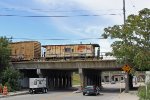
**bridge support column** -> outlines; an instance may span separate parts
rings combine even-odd
[[[38,78],[43,78],[42,72],[41,69],[36,69],[37,73],[37,75],[40,77]]]
[[[67,73],[66,80],[66,87],[71,87],[72,85],[71,80],[72,82],[71,78],[71,75],[68,71]]]
[[[51,78],[50,85],[51,83],[51,88],[55,88],[55,77],[54,73],[49,74],[52,76],[50,76]]]
[[[56,75],[55,78],[55,88],[58,88],[58,84],[59,86],[58,81],[58,75]]]
[[[72,87],[72,73],[70,71],[69,76],[69,87]]]
[[[93,74],[89,76],[90,83],[88,84],[90,85],[94,84],[93,83]]]
[[[87,85],[89,85],[90,81],[89,75],[87,75]]]
[[[95,74],[91,75],[94,76],[92,78],[93,82],[92,80],[93,85],[96,85],[95,75],[96,76]]]
[[[125,93],[128,93],[129,91],[129,73],[126,72],[125,75]]]
[[[98,74],[95,76],[96,80],[95,78],[96,84],[97,87],[99,84],[99,80],[98,79],[99,75]]]
[[[62,76],[59,76],[59,88],[62,88]]]
[[[98,85],[101,89],[102,85],[101,80],[101,74],[102,76],[101,72],[99,72],[98,81]]]
[[[65,88],[66,86],[66,78],[64,74],[62,78],[63,82],[63,86],[61,87]]]
[[[53,88],[54,86],[54,78],[53,77],[49,77],[49,85],[48,83],[49,87],[49,88]]]
[[[66,89],[67,85],[67,73],[65,73],[64,80],[63,79],[64,83],[64,86]]]
[[[69,86],[69,80],[68,82],[69,78],[67,73],[66,80],[66,85],[67,89]]]
[[[78,71],[79,71],[80,81],[80,85],[81,87],[85,87],[84,77],[84,73],[82,68],[79,68]]]
[[[87,73],[84,77],[84,82],[85,86],[88,85],[87,82]]]

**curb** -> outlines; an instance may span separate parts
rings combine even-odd
[[[5,98],[13,96],[24,95],[28,94],[30,92],[24,92],[20,93],[17,93],[5,95],[0,95],[0,98]]]
[[[128,93],[125,93],[125,91],[122,91],[120,94],[118,94],[117,98],[114,98],[112,100],[121,100],[121,98],[120,97],[125,94],[126,95],[127,94],[127,95],[134,95],[137,96],[137,98],[139,97],[136,95],[136,93],[134,93],[132,91],[129,91]],[[138,100],[138,99],[137,100]]]

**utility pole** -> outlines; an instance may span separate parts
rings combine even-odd
[[[124,19],[123,17],[124,23],[125,25],[126,15],[125,4],[125,0],[123,0],[123,13]]]
[[[127,72],[125,72],[125,93],[128,93],[129,91],[129,73]],[[126,13],[125,4],[125,0],[123,0],[123,14],[124,18],[123,16],[124,26],[126,23],[125,24],[126,17]],[[125,54],[125,64],[127,64],[127,56]],[[125,45],[127,41],[126,40],[126,35],[125,38]]]

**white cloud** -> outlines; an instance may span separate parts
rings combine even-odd
[[[58,10],[66,10],[68,11],[73,9],[80,10],[87,10],[89,14],[100,14],[98,15],[107,14],[122,14],[122,1],[124,0],[35,0],[33,1],[37,4],[35,5],[39,5],[39,9]],[[58,28],[57,29],[63,32],[64,33],[70,34],[74,34],[79,37],[82,38],[87,38],[92,37],[90,38],[100,37],[101,33],[103,33],[103,28],[108,27],[105,25],[102,24],[104,23],[100,23],[101,20],[105,19],[109,19],[105,21],[110,21],[112,22],[108,25],[112,26],[112,24],[122,24],[123,22],[123,15],[116,15],[112,16],[108,15],[104,15],[104,16],[97,17],[94,19],[94,16],[93,19],[94,20],[100,20],[100,21],[94,21],[96,23],[94,24],[89,22],[88,24],[84,22],[81,21],[79,24],[80,24],[80,26],[76,26],[74,25],[75,21],[73,23],[69,23],[73,21],[74,20],[70,20],[68,21],[62,18],[50,18],[49,23],[53,23],[54,26]],[[137,14],[137,10],[138,11],[144,8],[150,8],[150,0],[125,0],[126,2],[126,11],[127,15],[126,16],[132,13]],[[31,12],[37,14],[43,15],[58,14],[58,15],[63,13],[54,13],[44,12],[34,11],[25,7],[22,7],[18,5],[14,5],[8,4],[3,3],[3,5],[11,7],[14,7],[18,9],[25,10],[28,12]],[[101,47],[101,51],[111,51],[110,44],[112,43],[108,40],[91,40],[94,42],[99,43]],[[76,17],[76,19],[80,19],[82,17]],[[72,14],[74,13],[70,13],[68,14]],[[85,17],[84,17],[85,19],[87,18]]]
[[[59,5],[61,9],[62,7],[63,9],[64,3],[65,5],[71,7],[69,6],[73,4],[78,6],[75,9],[79,10],[77,9],[79,8],[85,10],[89,10],[90,13],[97,14],[115,14],[120,14],[122,15],[109,16],[109,15],[104,16],[100,16],[99,19],[100,21],[102,17],[106,19],[110,19],[113,23],[114,25],[117,24],[123,24],[123,17],[122,13],[123,3],[122,1],[124,0],[61,0],[61,3],[60,0],[36,0],[47,6],[51,4],[52,5],[53,3],[53,7],[55,5],[56,7],[53,8],[59,7],[58,6]],[[66,31],[67,33],[74,34],[80,37],[86,38],[91,37],[100,37],[101,33],[103,33],[103,30],[105,26],[99,25],[91,25],[89,24],[82,27],[74,27],[74,25],[72,25],[61,19],[57,19],[53,18],[54,22],[56,22],[55,25],[59,27],[62,31]],[[133,14],[137,14],[138,11],[142,9],[147,7],[148,9],[150,6],[150,1],[146,0],[126,0],[126,16],[133,13]],[[109,52],[111,51],[111,47],[110,46],[111,42],[108,40],[92,40],[92,41],[100,44],[101,48],[101,52]],[[115,10],[110,10],[112,9],[117,9]],[[75,8],[70,8],[70,9],[74,9]],[[110,27],[112,24],[111,22],[111,24]]]
[[[72,27],[71,29],[69,28],[64,29],[66,30],[70,33],[71,33],[75,34],[84,38],[99,38],[100,37],[103,30],[103,27],[101,30],[101,26],[89,26],[85,28],[84,29],[82,28],[80,28],[73,29]],[[107,39],[92,39],[94,40],[89,40],[90,42],[88,43],[92,42],[90,43],[96,43],[100,45],[101,51],[102,52],[111,52],[112,50],[110,46],[112,42],[111,42]],[[84,44],[84,41],[83,42]]]
[[[101,52],[111,52],[112,51],[111,46],[110,48],[111,42],[107,39],[102,39],[99,41],[100,49],[101,47]]]
[[[99,38],[103,32],[103,27],[99,26],[89,26],[91,25],[88,26],[79,28],[78,26],[77,28],[71,27],[65,27],[66,25],[62,27],[63,29],[64,30],[68,32],[68,34],[73,34],[71,33],[75,34],[81,38]]]

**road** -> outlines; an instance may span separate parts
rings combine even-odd
[[[9,97],[5,98],[1,98],[1,100],[113,100],[113,98],[114,98],[120,94],[119,91],[120,91],[119,84],[107,84],[103,85],[104,89],[102,90],[100,95],[96,96],[83,96],[82,93],[76,93],[72,92],[75,90],[69,90],[49,91],[48,93],[44,94],[31,94],[16,96]]]

